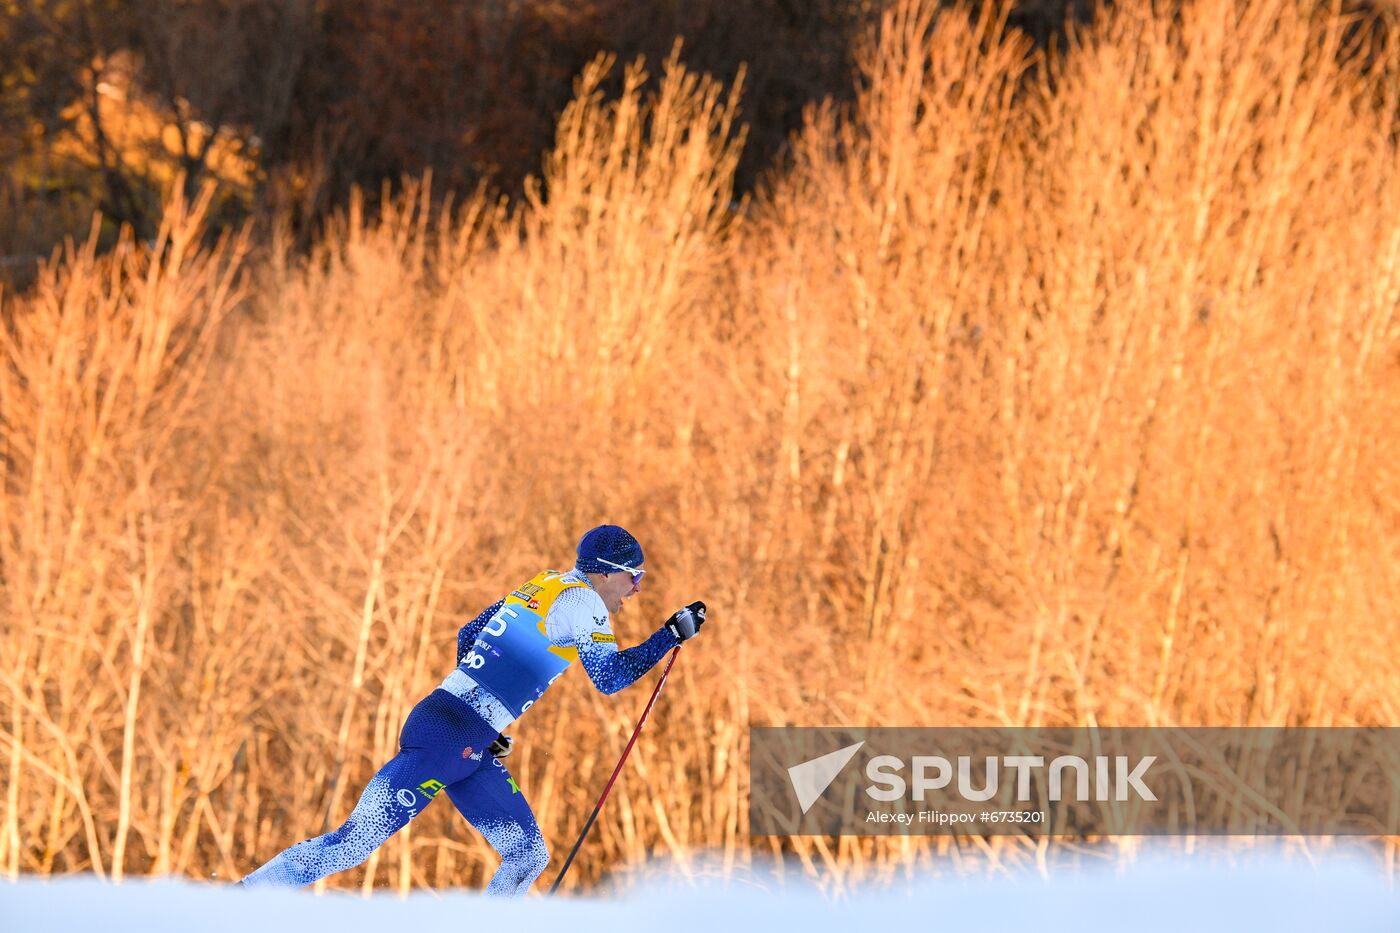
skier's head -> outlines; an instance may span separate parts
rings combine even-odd
[[[640,543],[624,529],[615,525],[601,525],[586,532],[578,543],[576,566],[586,574],[603,576],[602,582],[594,578],[595,588],[603,598],[610,612],[616,612],[620,609],[622,600],[640,589],[643,571],[644,554]]]
[[[636,573],[644,562],[644,555],[640,543],[624,529],[615,525],[600,525],[586,532],[580,540],[577,549],[577,565],[580,570],[589,573],[609,574],[624,571]]]

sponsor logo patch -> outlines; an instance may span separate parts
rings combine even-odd
[[[612,634],[607,634],[594,632],[590,635],[594,643],[616,643],[616,636]]]
[[[544,588],[538,584],[530,583],[526,583],[511,595],[517,596],[523,600],[528,601],[543,592]]]
[[[443,790],[445,785],[435,779],[429,779],[418,786],[421,792],[430,800]]]

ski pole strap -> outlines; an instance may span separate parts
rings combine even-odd
[[[666,681],[670,671],[681,649],[679,644],[672,652],[667,664],[609,780],[551,888],[548,894],[553,895],[561,885],[563,879],[573,862],[583,842],[595,821],[615,782]]]

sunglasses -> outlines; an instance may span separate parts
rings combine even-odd
[[[597,558],[599,562],[627,573],[631,575],[632,582],[633,586],[638,586],[646,572],[644,569],[638,569],[625,565],[612,562],[601,558]]]

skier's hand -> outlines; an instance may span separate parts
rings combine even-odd
[[[498,759],[504,758],[511,754],[513,747],[513,739],[509,736],[505,734],[500,734],[488,748],[488,752],[494,757]]]
[[[665,626],[679,641],[684,642],[698,633],[706,618],[706,608],[704,603],[700,601],[695,601],[672,615],[666,622]]]

